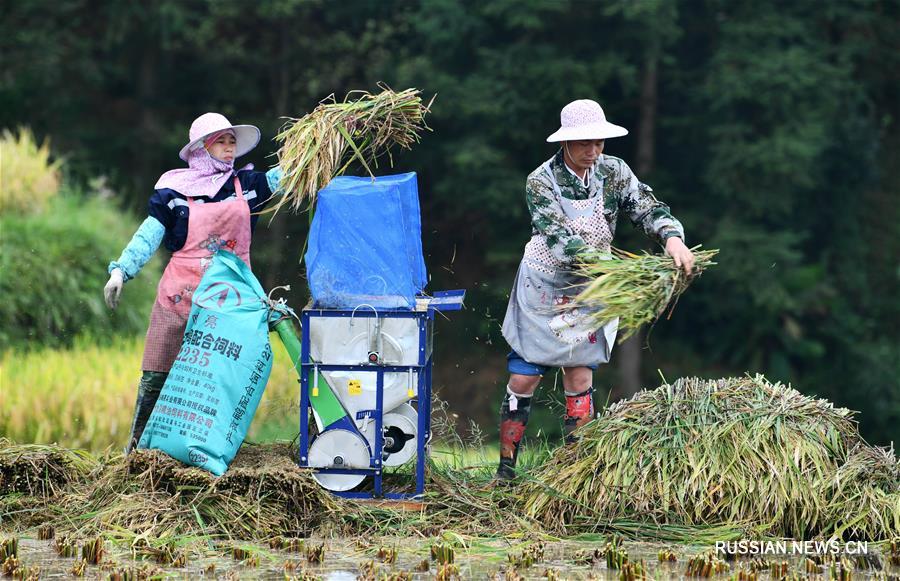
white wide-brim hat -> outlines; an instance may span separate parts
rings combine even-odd
[[[547,138],[546,142],[560,142],[567,141],[605,139],[623,136],[628,134],[628,129],[608,122],[600,105],[592,100],[583,99],[571,102],[562,109],[560,114],[561,128]]]
[[[211,135],[221,131],[229,129],[233,131],[236,139],[235,158],[244,155],[256,147],[261,137],[260,129],[252,125],[232,125],[225,116],[217,113],[208,112],[196,118],[189,129],[189,143],[180,150],[179,157],[187,162],[190,151],[202,147],[205,139]]]

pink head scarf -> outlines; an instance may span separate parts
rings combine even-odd
[[[214,197],[225,183],[236,173],[233,162],[227,162],[216,159],[203,147],[190,151],[188,158],[188,168],[176,169],[165,172],[158,180],[153,189],[172,189],[187,197]],[[253,165],[249,164],[240,169],[253,169]]]
[[[253,149],[259,141],[260,133],[258,128],[248,125],[233,126],[225,117],[217,113],[205,113],[194,120],[189,131],[189,143],[179,152],[179,156],[188,163],[188,167],[169,171],[161,175],[153,189],[172,189],[187,197],[206,197],[211,198],[216,195],[225,183],[236,174],[233,161],[227,162],[214,158],[206,148],[223,134],[228,133],[236,137],[235,159]],[[253,165],[249,164],[242,169],[252,169]]]

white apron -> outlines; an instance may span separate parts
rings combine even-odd
[[[554,259],[542,234],[535,234],[529,242],[515,279],[501,333],[513,350],[529,363],[551,367],[572,367],[594,365],[608,362],[617,332],[618,318],[598,329],[589,316],[597,313],[599,309],[587,310],[581,307],[565,308],[588,282]],[[602,183],[594,196],[585,200],[574,200],[563,197],[550,165],[551,159],[541,166],[550,178],[555,196],[561,207],[567,228],[580,236],[592,249],[609,252],[612,235],[603,212],[603,190]],[[592,173],[590,179],[597,179]]]

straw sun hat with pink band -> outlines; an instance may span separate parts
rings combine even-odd
[[[574,101],[565,106],[561,111],[560,117],[561,121],[561,128],[547,138],[546,142],[559,142],[581,140],[596,140],[623,136],[629,134],[626,128],[608,122],[600,105],[592,100],[583,99]]]
[[[204,146],[206,138],[229,130],[234,133],[236,141],[235,159],[244,155],[256,147],[260,140],[261,134],[259,129],[252,125],[232,125],[224,115],[209,112],[199,116],[192,124],[189,131],[189,143],[180,150],[179,157],[186,162],[191,151]]]

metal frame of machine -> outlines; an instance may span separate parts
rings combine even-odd
[[[302,341],[299,361],[300,393],[299,466],[310,467],[310,455],[309,416],[314,408],[312,398],[317,396],[320,372],[345,371],[376,374],[375,406],[374,423],[375,440],[369,451],[369,468],[316,468],[317,473],[365,475],[374,477],[374,491],[331,491],[336,495],[347,498],[370,498],[409,499],[420,495],[424,492],[426,448],[431,436],[430,414],[431,410],[433,350],[429,348],[435,311],[461,310],[465,290],[437,291],[433,296],[419,298],[417,310],[375,308],[359,309],[331,309],[308,307],[301,312]],[[311,361],[311,320],[318,317],[369,318],[379,319],[402,318],[417,320],[419,350],[416,363],[411,365],[388,365],[376,360],[350,365]],[[413,373],[417,375],[415,396],[411,398],[417,402],[417,427],[416,440],[415,489],[413,493],[383,492],[384,451],[385,445],[383,432],[384,400],[384,377],[386,373]],[[360,434],[355,421],[346,415],[330,424],[329,429],[341,429]],[[315,391],[311,394],[310,376]]]

